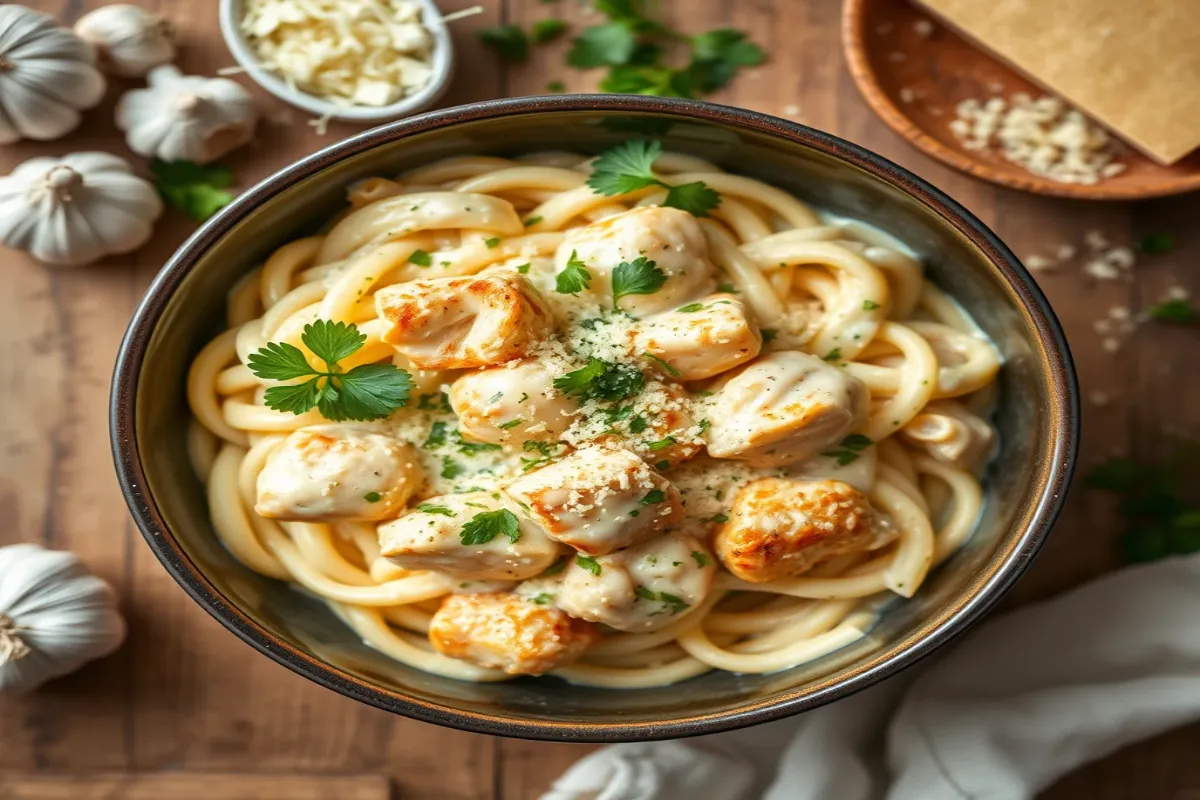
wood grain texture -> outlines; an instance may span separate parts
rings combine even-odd
[[[26,540],[74,550],[117,588],[132,626],[129,641],[119,652],[24,699],[0,698],[0,770],[45,774],[91,771],[370,774],[389,775],[403,800],[530,800],[560,772],[590,747],[496,739],[435,728],[362,706],[305,681],[239,643],[180,591],[142,543],[127,514],[112,473],[106,420],[109,372],[124,326],[147,282],[193,226],[172,210],[161,222],[151,245],[136,254],[80,270],[51,270],[5,252],[0,312],[0,545]],[[1163,452],[1165,427],[1194,435],[1200,430],[1200,354],[1194,330],[1144,326],[1113,355],[1104,351],[1092,323],[1112,306],[1140,308],[1157,301],[1169,286],[1182,284],[1200,295],[1200,236],[1193,231],[1200,203],[1189,196],[1137,205],[1091,205],[1018,194],[956,173],[915,151],[878,121],[861,100],[841,62],[838,0],[713,0],[662,4],[668,17],[685,31],[732,25],[746,30],[772,54],[769,64],[750,71],[714,99],[804,121],[864,145],[928,178],[980,216],[1023,256],[1081,242],[1086,230],[1101,229],[1116,243],[1145,232],[1169,230],[1180,236],[1179,250],[1143,259],[1132,282],[1093,284],[1074,266],[1041,280],[1068,332],[1086,395],[1103,391],[1112,401],[1103,407],[1086,403],[1081,471],[1116,451],[1151,457]],[[488,25],[560,16],[581,24],[595,18],[572,1],[485,0],[486,14],[453,23],[460,67],[448,103],[543,92],[547,81],[561,79],[574,91],[593,87],[596,76],[563,67],[564,41],[536,49],[528,63],[504,69],[474,41],[475,31]],[[1200,796],[1200,727],[1193,726],[1128,749],[1074,774],[1046,793],[1048,800],[1165,800]],[[1075,490],[1060,524],[1030,573],[1008,598],[1007,605],[1037,601],[1116,567],[1111,544],[1118,530],[1111,507],[1103,499]],[[265,118],[255,143],[229,158],[242,187],[358,128],[334,124],[323,138],[304,123],[306,117],[256,90]],[[183,70],[208,74],[232,62],[219,38],[214,3],[146,2],[166,14],[181,36]],[[22,143],[0,150],[2,172],[31,156],[94,148],[130,156],[110,120],[121,82],[75,133],[54,144]],[[98,2],[55,1],[36,4],[67,22]],[[468,0],[446,0],[445,12],[473,4]]]
[[[381,775],[356,775],[252,774],[189,772],[162,773],[34,774],[0,773],[0,800],[164,800],[168,797],[172,800],[390,800],[391,792],[388,777]]]

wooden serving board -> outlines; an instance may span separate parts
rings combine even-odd
[[[199,772],[66,774],[29,774],[0,772],[0,800],[391,800],[389,780],[383,775],[335,775],[211,773]]]

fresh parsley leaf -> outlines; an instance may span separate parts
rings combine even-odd
[[[685,305],[676,309],[677,312],[688,313],[692,313],[697,312],[705,308],[705,304],[697,302]]]
[[[460,532],[460,542],[464,545],[478,545],[488,543],[497,536],[502,534],[514,543],[520,539],[519,521],[513,513],[506,509],[478,513],[470,520],[464,524]]]
[[[666,198],[663,202],[664,206],[676,208],[686,211],[696,217],[704,217],[721,203],[721,196],[702,182],[698,181],[690,183],[670,186]]]
[[[728,522],[729,518],[728,515],[719,512],[706,519],[705,521],[719,523],[723,523]]]
[[[455,517],[458,515],[448,507],[427,503],[422,503],[417,506],[417,510],[428,514],[439,515],[450,517]]]
[[[543,220],[543,217],[535,215],[527,218],[522,222],[525,227],[530,227],[539,223]]]
[[[172,206],[184,211],[190,219],[197,222],[206,220],[233,200],[234,194],[224,190],[233,184],[233,172],[227,167],[216,165],[199,165],[189,161],[166,162],[154,159],[150,166],[155,186],[163,200]]]
[[[649,426],[648,421],[642,416],[638,415],[631,420],[628,427],[631,434],[638,434],[645,431]]]
[[[421,249],[417,249],[407,259],[409,263],[412,263],[422,267],[429,267],[432,263],[432,256],[426,251]]]
[[[836,459],[839,466],[845,466],[857,460],[862,450],[874,443],[871,439],[861,434],[851,434],[841,441],[838,449],[822,452],[822,456]]]
[[[679,377],[683,374],[679,370],[663,359],[647,351],[642,353],[642,356],[652,361],[660,367],[669,375],[673,377]]]
[[[487,248],[490,249],[494,248],[500,244],[501,240],[499,237],[491,237],[486,239],[485,239],[484,243]]]
[[[822,357],[824,361],[830,362],[834,362],[842,358],[842,356],[840,348],[834,348],[827,353],[826,355]]]
[[[298,348],[286,343],[269,343],[248,357],[247,365],[256,376],[272,380],[283,380],[311,376],[311,380],[298,384],[269,387],[264,396],[265,405],[275,410],[300,415],[316,407],[323,416],[334,421],[365,421],[384,418],[407,403],[412,386],[410,374],[390,364],[372,364],[360,365],[344,373],[338,368],[338,362],[359,350],[366,338],[353,324],[317,320],[304,327],[301,336],[303,343],[327,365],[325,371],[313,369]]]
[[[476,455],[486,452],[500,451],[504,448],[498,444],[471,442],[462,440],[460,435],[458,443],[458,448],[461,453],[468,455]]]
[[[611,363],[592,357],[584,367],[554,379],[553,384],[556,389],[563,393],[577,398],[582,401],[592,399],[617,402],[640,393],[644,386],[644,376],[638,371],[630,367]]]
[[[842,447],[858,452],[873,444],[873,440],[862,434],[851,434],[844,438],[841,442]]]
[[[465,470],[463,466],[449,457],[445,455],[442,459],[442,469],[440,474],[443,479],[453,479],[463,474]]]
[[[635,589],[635,594],[639,598],[653,602],[660,602],[667,606],[666,611],[673,615],[677,614],[690,607],[688,603],[675,595],[664,592],[656,592],[644,586],[639,585]]]
[[[666,282],[666,274],[653,262],[642,256],[631,262],[620,262],[612,272],[612,292],[613,303],[616,307],[622,297],[633,295],[647,295],[658,291]]]
[[[608,195],[619,195],[661,183],[651,170],[655,161],[661,154],[662,148],[660,143],[634,139],[602,153],[593,163],[593,172],[586,184],[599,194]]]
[[[524,31],[518,26],[510,24],[483,29],[479,33],[479,37],[484,44],[496,50],[503,60],[511,62],[523,62],[528,58],[529,41]]]
[[[595,557],[581,555],[577,555],[574,562],[580,567],[597,576],[601,574],[602,568]]]
[[[633,28],[628,22],[620,21],[585,27],[572,42],[572,46],[566,57],[567,62],[570,66],[583,69],[605,66],[616,66],[628,63],[633,55],[637,46],[637,42]]]
[[[864,300],[862,306],[862,310],[867,311],[877,310],[877,309],[881,308],[880,304],[874,301],[870,300]]]
[[[248,359],[248,366],[258,377],[274,380],[288,380],[317,374],[312,368],[303,352],[298,348],[288,343],[276,342],[269,342],[262,348],[251,354]]]
[[[1174,249],[1176,242],[1174,235],[1167,233],[1156,233],[1146,235],[1139,240],[1137,248],[1140,252],[1147,254],[1160,254],[1168,252]]]
[[[1177,298],[1159,304],[1149,309],[1149,316],[1154,319],[1171,324],[1192,324],[1200,321],[1200,312],[1186,300]]]
[[[378,502],[382,499],[382,495],[378,492],[373,491],[367,493],[363,495],[363,499],[370,503],[374,503]]]
[[[664,459],[657,462],[656,461],[655,468],[660,471],[663,471],[667,469],[671,466],[669,461]]]
[[[530,39],[537,44],[541,44],[552,40],[564,33],[567,28],[567,24],[565,20],[556,18],[549,18],[535,21],[530,28]]]
[[[644,496],[639,502],[643,505],[660,504],[666,500],[666,495],[664,491],[660,489],[653,489]]]
[[[573,250],[565,268],[556,275],[556,289],[557,293],[576,295],[584,291],[588,290],[592,276],[586,267],[585,263],[577,258],[577,253]]]
[[[454,413],[450,404],[448,395],[444,392],[419,394],[417,410],[432,411],[440,411],[446,413]]]
[[[691,556],[696,562],[699,568],[705,568],[710,562],[709,558],[705,553],[698,551],[691,551]]]
[[[543,592],[529,598],[530,601],[539,606],[546,605],[554,600],[554,594]]]
[[[359,332],[356,326],[342,322],[333,322],[319,319],[304,327],[301,337],[302,342],[316,355],[331,366],[361,349],[366,340],[366,335]]]
[[[528,273],[530,269],[531,265],[529,262],[519,265],[515,268],[518,273],[523,275]]]
[[[648,443],[647,448],[652,452],[656,452],[676,444],[676,439],[670,435],[663,438],[663,439]]]
[[[739,294],[741,292],[730,282],[723,282],[717,285],[717,293]]]
[[[698,89],[707,94],[721,89],[731,81],[739,68],[758,65],[766,61],[766,54],[757,44],[747,41],[745,32],[732,29],[716,29],[691,38],[692,56],[689,70]]]
[[[559,574],[564,570],[568,563],[567,559],[563,558],[557,561],[537,576],[538,577],[546,577]]]
[[[504,423],[499,424],[496,426],[500,429],[505,430],[510,429],[520,424],[523,420],[519,417],[517,417]]]
[[[778,331],[774,329],[764,328],[760,330],[762,338],[763,344],[767,344],[774,340],[778,334]]]

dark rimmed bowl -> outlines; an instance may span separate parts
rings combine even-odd
[[[118,356],[111,399],[111,432],[117,471],[130,510],[154,553],[185,590],[216,619],[256,649],[319,684],[366,703],[413,718],[476,732],[550,740],[607,742],[671,738],[733,729],[806,711],[854,692],[909,666],[978,620],[1027,568],[1060,510],[1076,455],[1079,413],[1075,374],[1060,326],[1031,276],[994,234],[960,205],[909,172],[868,151],[816,130],[758,113],[705,103],[636,96],[597,95],[517,98],[452,108],[380,127],[327,148],[260,182],[200,229],[168,262],[137,309]],[[235,282],[277,246],[315,230],[341,207],[345,186],[366,176],[395,173],[443,157],[473,153],[509,154],[548,149],[596,152],[633,136],[658,137],[667,148],[700,156],[737,173],[758,177],[824,209],[870,222],[906,241],[925,257],[931,277],[969,310],[1005,355],[998,416],[1002,447],[987,478],[985,508],[975,536],[928,580],[913,600],[894,604],[865,639],[817,662],[773,675],[736,675],[717,671],[662,690],[614,691],[572,686],[554,679],[523,679],[501,684],[466,684],[407,668],[364,645],[321,602],[246,570],[220,547],[211,528],[202,488],[185,456],[185,377],[191,357],[220,329],[225,295]]]

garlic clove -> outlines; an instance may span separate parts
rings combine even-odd
[[[176,52],[169,26],[161,16],[137,6],[125,4],[115,4],[99,8],[83,16],[76,24],[74,30],[82,39],[95,47],[101,67],[107,72],[126,77],[141,77],[154,67],[173,62]]]

